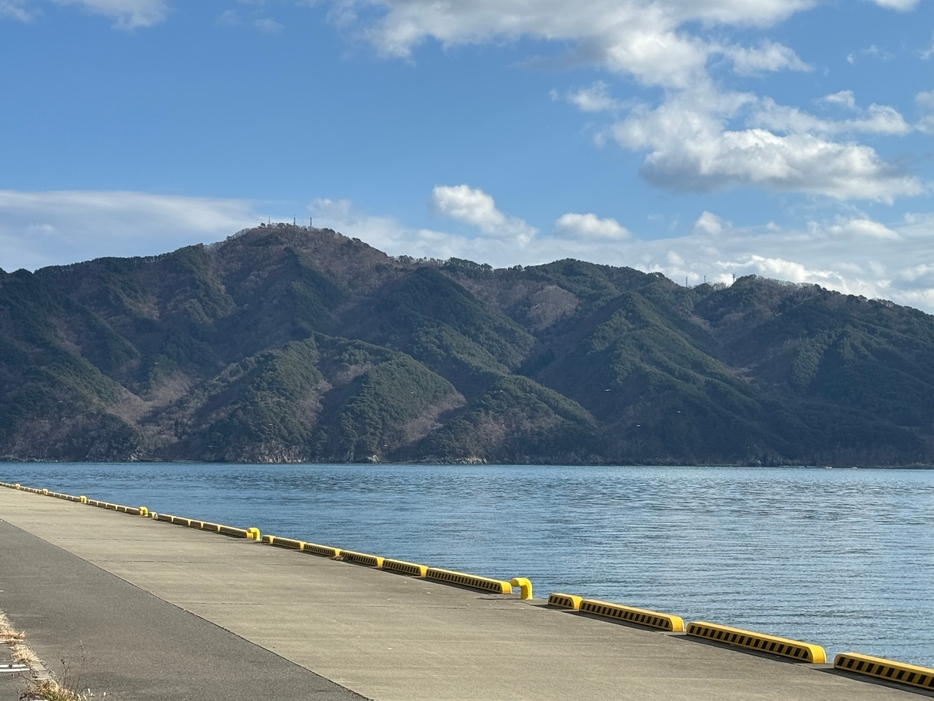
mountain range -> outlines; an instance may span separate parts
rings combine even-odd
[[[559,464],[925,465],[934,463],[934,316],[888,302],[750,276],[726,285],[680,286],[660,274],[565,259],[545,265],[499,269],[469,261],[393,257],[331,230],[279,224],[245,230],[218,244],[192,246],[151,258],[106,258],[34,271],[0,272],[0,456],[8,460],[93,461],[172,460],[239,462],[477,462]]]

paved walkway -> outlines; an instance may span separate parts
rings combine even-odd
[[[204,700],[257,701],[261,699],[359,701],[361,697],[245,639],[157,597],[72,554],[0,520],[0,605],[16,628],[26,631],[26,642],[59,680],[66,676],[66,686],[75,690],[88,689],[115,701]],[[0,505],[0,516],[7,517],[6,508]]]
[[[673,635],[644,630],[545,607],[542,602],[482,594],[412,578],[12,490],[0,490],[0,570],[0,607],[27,635],[38,655],[54,662],[65,645],[80,663],[86,679],[115,699],[352,699],[344,687],[378,701],[599,701],[603,699],[721,701],[895,701],[919,698],[915,693],[843,676],[823,668],[782,662]],[[235,694],[241,684],[254,684],[253,691]],[[214,685],[226,679],[225,690]]]

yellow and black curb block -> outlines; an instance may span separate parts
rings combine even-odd
[[[420,577],[425,577],[427,573],[428,567],[423,565],[399,560],[389,559],[384,559],[382,565],[382,569],[411,576]]]
[[[311,554],[334,559],[339,558],[342,552],[341,549],[317,544],[313,543],[305,542],[303,551]]]
[[[598,600],[582,599],[577,610],[582,613],[662,630],[669,632],[684,632],[683,618],[677,616]]]
[[[304,548],[305,543],[303,541],[271,535],[267,535],[263,537],[262,543],[273,545],[277,547],[292,549],[302,551]]]
[[[220,524],[218,524],[218,534],[240,538],[247,538],[249,537],[247,529],[243,529]]]
[[[834,662],[834,668],[838,670],[929,690],[934,690],[934,669],[927,668],[876,657],[848,652],[836,655]]]
[[[826,662],[826,654],[821,646],[740,629],[704,622],[693,622],[688,625],[687,635],[786,658],[801,662],[820,664]]]
[[[363,553],[347,550],[341,550],[339,557],[346,562],[351,562],[355,564],[378,568],[382,568],[384,562],[384,558],[379,556]]]
[[[454,571],[428,567],[424,576],[428,579],[499,594],[512,594],[512,588],[510,582],[472,575]]]
[[[548,596],[547,604],[551,606],[570,609],[575,611],[579,610],[580,605],[583,599],[580,596],[570,595],[562,593],[553,593]]]

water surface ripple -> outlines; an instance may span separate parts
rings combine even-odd
[[[507,466],[103,464],[0,464],[0,479],[242,527],[255,526],[269,533],[501,578],[526,576],[533,580],[537,597],[556,591],[583,595],[813,642],[825,646],[829,654],[851,650],[934,667],[934,471],[916,470]]]

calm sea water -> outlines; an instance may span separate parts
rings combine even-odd
[[[829,654],[850,650],[934,667],[934,471],[892,470],[494,466],[105,464],[0,464],[0,479],[244,527],[255,526],[269,533],[501,578],[529,576],[539,597],[558,591],[608,600],[822,644]]]

